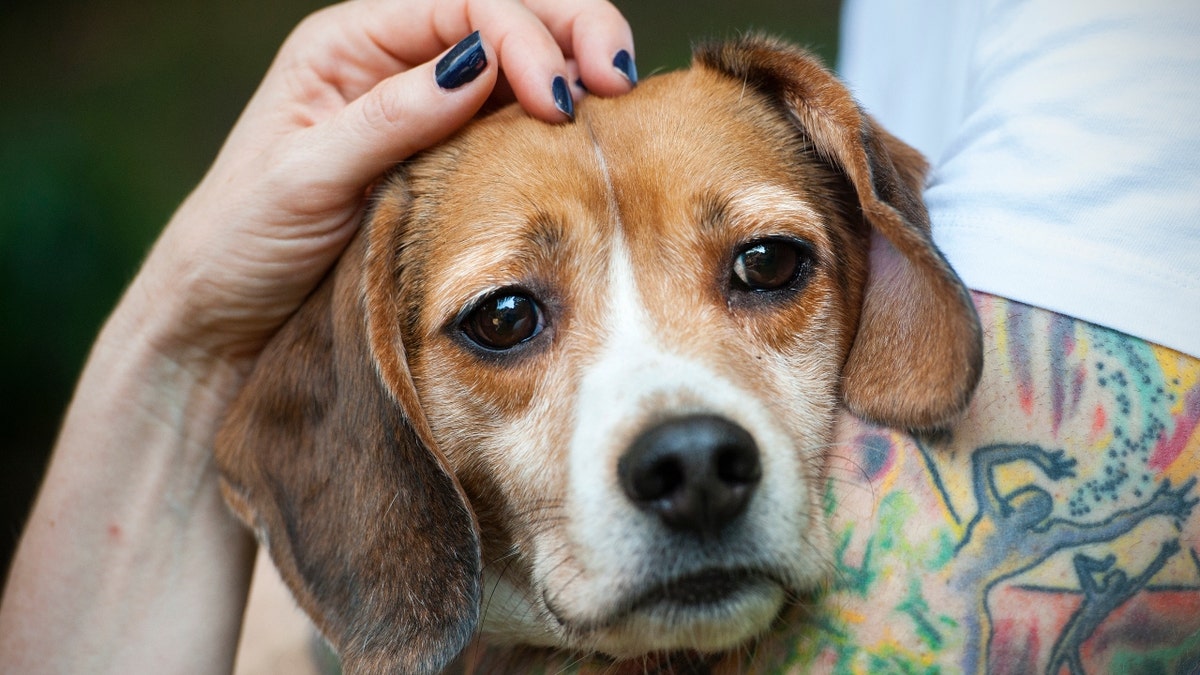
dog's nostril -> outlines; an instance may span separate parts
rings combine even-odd
[[[758,460],[757,452],[749,453],[742,446],[733,445],[722,448],[717,456],[716,470],[719,480],[732,485],[756,483],[761,477],[761,466]]]
[[[685,472],[678,458],[672,455],[660,457],[644,470],[637,471],[631,478],[633,490],[641,501],[653,501],[665,498],[674,493],[681,487],[684,481]]]
[[[762,474],[756,443],[745,429],[725,419],[709,415],[698,415],[668,421],[651,428],[639,436],[618,463],[618,472],[624,493],[639,507],[654,514],[670,528],[708,534],[715,533],[737,517],[745,508]]]

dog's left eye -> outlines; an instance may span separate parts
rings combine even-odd
[[[813,261],[812,248],[805,243],[779,238],[770,238],[751,242],[740,249],[733,263],[733,285],[743,290],[766,292],[782,289],[792,285],[811,271]]]
[[[466,316],[460,324],[460,329],[473,342],[486,349],[501,351],[511,349],[537,335],[542,329],[542,313],[536,301],[527,295],[511,290],[503,290],[483,298]]]

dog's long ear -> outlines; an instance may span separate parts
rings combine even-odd
[[[430,440],[406,366],[402,345],[387,336],[398,334],[391,273],[366,268],[386,266],[392,256],[370,252],[379,218],[355,239],[332,274],[267,346],[217,438],[216,454],[226,500],[264,543],[296,599],[341,656],[346,673],[436,673],[467,644],[478,621],[480,602],[480,547],[476,523],[458,483]],[[376,325],[376,321],[393,321],[392,327]]]
[[[844,86],[813,58],[798,48],[767,38],[751,36],[732,42],[702,47],[696,53],[696,62],[756,89],[778,105],[810,142],[818,154],[838,168],[849,181],[872,231],[869,274],[857,333],[843,372],[843,397],[850,410],[867,419],[908,429],[928,429],[945,425],[966,407],[983,368],[980,324],[968,291],[931,241],[928,216],[921,195],[927,165],[921,155],[882,129],[860,109]]]

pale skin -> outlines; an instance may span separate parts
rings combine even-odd
[[[468,121],[487,100],[501,76],[527,112],[552,124],[568,121],[551,96],[553,78],[581,79],[592,94],[618,95],[633,85],[612,63],[619,50],[634,51],[629,26],[612,6],[599,0],[544,1],[486,0],[356,0],[323,10],[305,20],[287,40],[206,176],[178,209],[97,338],[66,415],[48,472],[12,565],[0,611],[0,664],[5,672],[147,672],[228,673],[233,663],[255,543],[228,513],[219,494],[210,451],[219,421],[263,345],[324,275],[355,231],[370,183],[397,161],[440,140]],[[480,30],[488,65],[475,79],[449,91],[438,87],[433,68],[439,56],[474,30]]]

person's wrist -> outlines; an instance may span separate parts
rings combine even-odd
[[[148,395],[156,396],[165,413],[186,414],[188,427],[204,433],[224,413],[224,409],[240,389],[253,361],[248,354],[234,355],[202,337],[193,302],[187,297],[187,286],[157,279],[148,263],[131,284],[104,326],[95,344],[93,358],[110,363],[132,379],[143,381]],[[192,435],[189,429],[181,429],[185,435]]]
[[[213,194],[223,186],[213,186],[210,174],[176,211],[118,306],[126,333],[135,333],[161,355],[199,374],[216,367],[231,367],[245,375],[271,334],[282,324],[319,278],[306,279],[304,265],[280,261],[282,245],[270,243],[271,235],[254,233],[271,225],[256,226],[255,202],[245,196],[246,187],[234,189],[224,180],[225,194]]]

